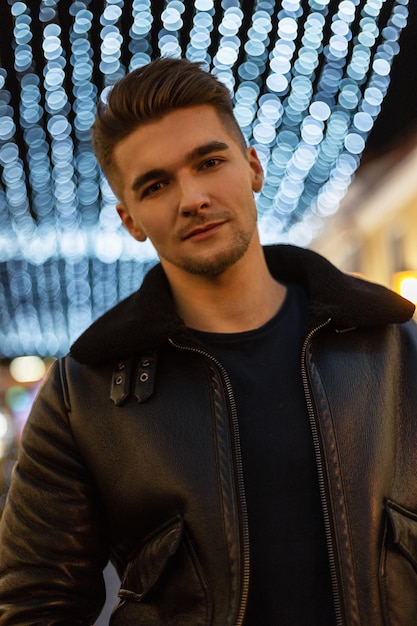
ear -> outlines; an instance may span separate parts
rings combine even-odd
[[[123,224],[130,234],[138,241],[144,241],[148,238],[140,227],[135,221],[130,214],[128,210],[123,203],[117,203],[116,208],[117,212]]]
[[[262,189],[264,177],[263,169],[255,148],[251,146],[247,148],[247,156],[251,170],[252,176],[252,188],[254,192],[258,192]]]

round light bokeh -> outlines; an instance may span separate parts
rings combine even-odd
[[[57,0],[34,3],[24,0],[10,3],[10,13],[13,24],[13,76],[0,66],[0,220],[4,226],[0,235],[0,308],[2,323],[0,337],[3,353],[59,354],[96,317],[134,289],[156,257],[151,245],[138,246],[121,227],[113,206],[116,201],[92,154],[90,134],[99,95],[105,100],[107,90],[128,71],[147,64],[154,55],[187,56],[224,81],[233,96],[235,115],[249,144],[255,145],[265,171],[266,184],[257,197],[261,238],[265,242],[287,241],[306,246],[322,230],[325,218],[336,212],[358,167],[368,137],[379,114],[389,85],[392,63],[399,50],[399,39],[408,17],[408,0],[393,0],[391,15],[385,16],[382,0],[344,0],[336,4],[326,0],[308,0],[308,15],[301,0],[257,0],[250,16],[238,0],[165,1],[160,14],[155,15],[151,0],[107,0],[99,17],[94,14],[91,0],[77,0],[68,5],[70,27],[61,25]],[[12,78],[19,83],[19,108],[14,108],[11,90]],[[34,23],[42,35],[40,51],[33,46]],[[98,20],[99,28],[94,40],[91,29]],[[19,132],[26,148],[23,155],[18,138]]]

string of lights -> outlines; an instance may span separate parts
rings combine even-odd
[[[160,55],[182,56],[201,63],[227,85],[233,97],[235,114],[248,143],[256,147],[266,174],[266,184],[257,197],[261,238],[265,243],[283,241],[306,246],[322,230],[326,217],[336,212],[356,171],[388,90],[393,61],[400,50],[400,37],[408,22],[409,0],[242,0],[198,0],[194,2],[135,0],[75,0],[66,3],[61,0],[5,0],[0,9],[3,30],[0,57],[0,358],[23,354],[58,355],[66,352],[71,342],[93,319],[138,287],[145,271],[156,261],[152,246],[136,244],[124,231],[114,209],[115,199],[91,151],[90,134],[98,97],[105,98],[108,89],[127,72]]]

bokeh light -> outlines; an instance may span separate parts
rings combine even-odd
[[[96,103],[119,78],[158,55],[185,56],[215,74],[228,87],[233,98],[235,115],[248,143],[256,147],[265,171],[266,184],[257,197],[261,238],[265,243],[282,241],[306,245],[321,231],[325,219],[336,212],[356,171],[388,90],[393,61],[400,49],[400,33],[408,25],[408,0],[281,0],[256,0],[249,6],[238,0],[196,0],[192,2],[164,0],[158,13],[150,0],[104,0],[99,3],[88,0],[42,0],[38,3],[10,0],[2,7],[11,25],[10,53],[0,58],[0,356],[12,357],[18,354],[59,355],[67,351],[72,340],[95,318],[139,286],[145,271],[157,260],[151,244],[139,245],[123,230],[114,208],[116,200],[96,162],[90,143],[90,129],[95,117]]]

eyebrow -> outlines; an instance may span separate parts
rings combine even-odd
[[[229,145],[221,141],[215,140],[196,147],[186,154],[184,159],[186,163],[190,163],[196,159],[203,157],[213,152],[224,151],[230,148]],[[154,168],[136,176],[131,186],[131,191],[136,191],[148,183],[158,178],[166,176],[168,172],[161,168]]]

